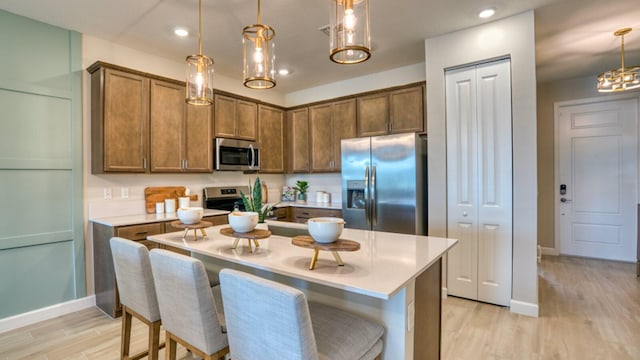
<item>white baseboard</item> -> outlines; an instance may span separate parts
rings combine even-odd
[[[25,313],[16,315],[6,318],[0,319],[0,333],[6,332],[39,322],[95,306],[95,295],[90,296],[70,301],[35,310]]]
[[[538,304],[531,303],[519,301],[511,299],[510,304],[510,312],[523,315],[537,318],[539,315],[539,308]]]
[[[541,247],[542,253],[544,255],[548,255],[557,256],[559,255],[559,251],[555,248],[545,247]]]
[[[442,296],[441,294],[442,298],[442,299],[446,299],[448,295],[448,291],[446,287],[442,287]]]

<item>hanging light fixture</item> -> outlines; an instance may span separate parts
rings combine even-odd
[[[370,58],[371,52],[369,22],[369,0],[331,0],[330,28],[330,59],[336,63],[345,64],[351,64],[363,62]]]
[[[258,0],[257,24],[246,26],[243,30],[243,65],[244,85],[249,88],[258,89],[268,89],[276,86],[275,75],[275,45],[272,40],[275,36],[275,30],[267,25],[261,24],[260,0]]]
[[[625,67],[624,54],[624,36],[633,30],[630,28],[625,28],[615,31],[614,35],[621,38],[621,68],[610,70],[598,75],[597,82],[598,80],[597,88],[599,92],[615,92],[633,89],[640,88],[640,66]]]
[[[202,54],[202,0],[199,0],[199,22],[198,45],[198,55],[191,55],[186,58],[186,97],[185,101],[190,104],[197,105],[209,105],[213,103],[213,90],[212,86],[213,80],[213,60],[209,57]]]

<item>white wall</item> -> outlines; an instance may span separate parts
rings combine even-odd
[[[536,156],[536,93],[534,19],[533,10],[515,16],[426,40],[425,45],[426,59],[428,138],[429,214],[429,235],[447,236],[446,203],[446,179],[445,84],[444,69],[504,56],[510,56],[512,69],[513,155],[513,200],[513,229],[514,233],[513,246],[512,311],[538,316],[538,304],[536,251],[537,241],[537,179]]]

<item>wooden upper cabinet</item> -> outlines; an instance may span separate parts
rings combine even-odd
[[[288,172],[297,173],[308,173],[310,169],[309,152],[309,109],[305,107],[301,109],[292,110],[288,112],[288,124],[287,141],[289,158],[288,159]]]
[[[185,89],[182,85],[151,79],[151,86],[150,113],[150,149],[151,157],[150,166],[151,172],[182,172],[184,167],[184,151],[185,143],[184,139],[185,113]]]
[[[238,99],[232,97],[216,94],[215,97],[215,131],[215,137],[234,138],[255,141],[257,136],[257,106],[255,103]]]
[[[410,87],[389,91],[387,91],[376,94],[358,97],[358,124],[357,135],[361,137],[410,132],[416,132],[420,133],[424,132],[424,85],[414,85]]]
[[[318,105],[309,108],[310,128],[310,134],[311,172],[339,172],[341,169],[340,162],[341,154],[340,150],[341,146],[340,140],[355,137],[356,133],[356,103],[354,98],[348,100],[340,101]]]
[[[259,131],[259,147],[261,155],[260,173],[285,173],[285,155],[284,146],[285,134],[284,111],[279,109],[263,105],[259,105],[258,113]]]
[[[142,76],[104,67],[98,64],[89,68],[92,80],[91,86],[92,118],[91,122],[92,142],[92,173],[115,172],[146,172],[148,157],[149,85],[149,79]]]
[[[209,172],[213,170],[211,131],[211,107],[190,105],[185,103],[185,89],[184,85],[152,79],[151,84],[150,122],[151,154],[151,172]]]

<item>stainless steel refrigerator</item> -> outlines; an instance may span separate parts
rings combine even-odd
[[[347,227],[360,229],[422,235],[426,234],[427,220],[426,216],[427,202],[426,151],[426,139],[413,133],[350,139],[341,140],[342,192],[342,211]]]

